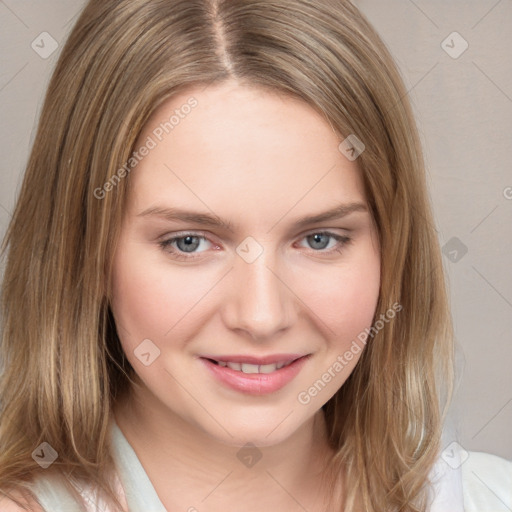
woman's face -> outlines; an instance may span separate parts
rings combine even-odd
[[[212,87],[190,89],[160,106],[148,122],[137,144],[137,162],[129,174],[131,191],[114,263],[112,308],[123,349],[143,385],[136,398],[139,404],[153,404],[144,410],[145,420],[182,422],[224,443],[242,445],[249,441],[264,447],[284,440],[311,419],[342,385],[357,363],[364,346],[357,337],[371,325],[379,294],[380,262],[377,233],[369,212],[357,160],[348,159],[338,148],[341,140],[322,117],[300,100],[229,82]],[[305,220],[354,204],[362,205],[343,216]]]

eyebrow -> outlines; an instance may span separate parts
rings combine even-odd
[[[138,214],[137,217],[151,217],[155,216],[170,221],[181,221],[199,224],[206,226],[221,228],[230,232],[234,232],[234,227],[232,223],[212,214],[192,211],[173,207],[165,207],[155,206],[147,209]],[[368,208],[364,203],[352,202],[353,203],[341,204],[327,211],[316,214],[304,216],[296,220],[293,224],[297,229],[308,225],[342,218],[354,212],[368,212]]]

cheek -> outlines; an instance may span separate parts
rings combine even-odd
[[[371,327],[378,301],[380,288],[380,254],[371,247],[352,257],[349,265],[337,268],[335,273],[331,267],[323,276],[316,273],[316,279],[309,282],[311,292],[308,296],[308,304],[312,304],[312,309],[316,314],[316,329],[322,332],[323,336],[322,344],[319,348],[316,364],[311,367],[311,371],[303,376],[299,386],[301,390],[296,397],[299,404],[304,405],[313,410],[317,410],[325,404],[345,382],[355,368],[365,348],[368,330]],[[321,281],[326,284],[320,286]]]
[[[336,345],[338,349],[350,344],[360,332],[371,325],[378,302],[380,286],[380,265],[379,254],[373,250],[366,249],[352,255],[349,264],[340,266],[335,269],[327,267],[315,271],[314,276],[302,280],[303,289],[300,296],[305,297],[304,302],[311,308],[317,321],[318,328],[323,331],[327,340]]]
[[[133,343],[140,342],[146,338],[162,341],[172,331],[175,336],[185,322],[181,322],[198,302],[201,298],[205,296],[212,285],[205,277],[203,273],[191,271],[178,266],[173,268],[165,264],[155,252],[143,250],[135,244],[127,244],[114,261],[112,300],[112,308],[116,322],[124,333],[124,337],[129,336]]]
[[[146,338],[162,340],[172,332],[173,339],[190,336],[190,316],[201,311],[201,302],[219,279],[217,274],[164,263],[164,259],[153,250],[143,248],[138,244],[124,243],[114,261],[112,310],[121,330],[132,340],[132,344],[139,343]],[[285,281],[290,279],[294,293],[299,299],[296,305],[317,328],[324,333],[325,339],[337,344],[350,342],[354,337],[371,324],[377,303],[380,283],[380,272],[379,255],[369,239],[358,245],[358,250],[350,253],[344,263],[334,266],[328,263],[300,269],[294,276],[288,276]]]

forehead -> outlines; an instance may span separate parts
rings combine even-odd
[[[275,92],[229,82],[215,86],[194,88],[182,92],[160,105],[146,124],[136,145],[137,149],[147,143],[153,147],[130,175],[132,182],[132,204],[139,209],[158,204],[220,208],[227,212],[231,209],[238,215],[243,207],[245,216],[258,215],[265,209],[272,210],[273,216],[292,207],[302,210],[365,199],[363,184],[357,162],[349,160],[337,149],[342,139],[318,112],[301,100]]]

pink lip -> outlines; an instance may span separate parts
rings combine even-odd
[[[270,364],[282,361],[289,361],[295,359],[291,364],[268,374],[246,374],[240,371],[233,370],[228,367],[223,367],[216,364],[209,360],[218,358],[208,358],[201,357],[200,360],[213,375],[217,379],[224,384],[233,389],[247,394],[258,395],[266,394],[278,391],[291,381],[300,371],[309,357],[300,355],[295,357],[288,354],[282,359],[282,355],[276,356],[271,356],[273,359],[265,358],[246,358],[237,356],[237,361],[229,358],[219,357],[218,360],[229,362],[244,362],[252,364]]]

